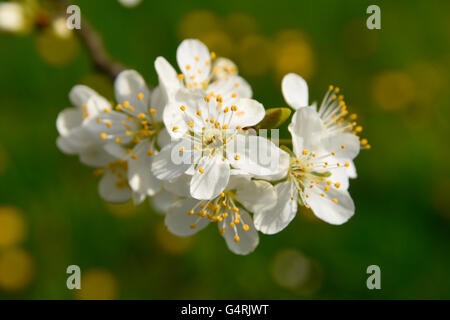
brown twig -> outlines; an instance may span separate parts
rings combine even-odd
[[[91,59],[94,68],[99,71],[104,73],[113,79],[117,76],[117,74],[124,70],[124,66],[119,62],[111,57],[107,52],[104,46],[103,41],[101,37],[97,31],[82,17],[81,22],[81,29],[75,31],[75,32],[83,44],[86,49],[88,54]]]
[[[84,16],[81,16],[81,30],[74,29],[75,33],[82,43],[85,48],[94,68],[100,72],[104,73],[113,80],[125,67],[119,62],[111,57],[106,50],[104,46],[103,41],[100,35],[89,23]],[[71,4],[66,0],[55,0],[65,15],[66,8]]]

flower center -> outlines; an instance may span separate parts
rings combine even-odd
[[[198,217],[195,223],[191,224],[189,228],[195,229],[201,219],[208,219],[212,222],[218,223],[219,227],[219,233],[224,234],[227,228],[230,228],[234,234],[234,242],[240,242],[239,231],[248,231],[250,227],[239,213],[239,209],[234,202],[235,194],[233,191],[226,190],[214,199],[210,200],[199,201],[188,213],[190,215],[196,214]]]

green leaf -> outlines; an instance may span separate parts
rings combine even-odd
[[[271,129],[280,127],[289,117],[291,113],[291,109],[290,108],[282,107],[278,107],[280,108],[275,108],[267,109],[266,112],[265,116],[262,121],[258,124],[257,128]]]

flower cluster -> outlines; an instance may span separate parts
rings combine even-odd
[[[112,104],[93,90],[77,84],[68,95],[75,108],[64,109],[58,116],[56,125],[60,135],[57,140],[58,149],[68,154],[76,154],[84,164],[97,168],[95,174],[101,176],[98,190],[101,197],[107,202],[124,202],[132,199],[137,206],[148,197],[154,207],[165,214],[165,223],[169,231],[178,236],[190,236],[214,222],[231,251],[237,254],[247,254],[253,251],[259,243],[258,231],[267,234],[279,233],[295,218],[299,205],[309,209],[319,218],[331,224],[343,224],[354,214],[354,204],[348,191],[349,179],[357,177],[353,160],[362,148],[370,148],[366,139],[358,138],[362,128],[356,124],[356,115],[349,113],[339,89],[331,86],[319,107],[308,103],[308,85],[299,75],[287,74],[282,81],[282,93],[288,105],[295,111],[288,128],[292,136],[292,151],[257,133],[268,114],[261,103],[252,98],[251,86],[238,74],[237,66],[229,59],[219,58],[198,40],[188,39],[179,44],[176,55],[179,72],[163,57],[157,57],[155,67],[160,84],[150,91],[142,76],[132,69],[120,72],[115,81],[116,104]]]

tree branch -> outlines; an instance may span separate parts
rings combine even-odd
[[[86,49],[94,68],[103,73],[104,73],[113,79],[117,76],[117,74],[124,70],[124,66],[119,62],[111,57],[107,52],[104,46],[103,41],[101,37],[97,31],[82,17],[81,22],[81,30],[75,30],[75,32],[83,44]]]

